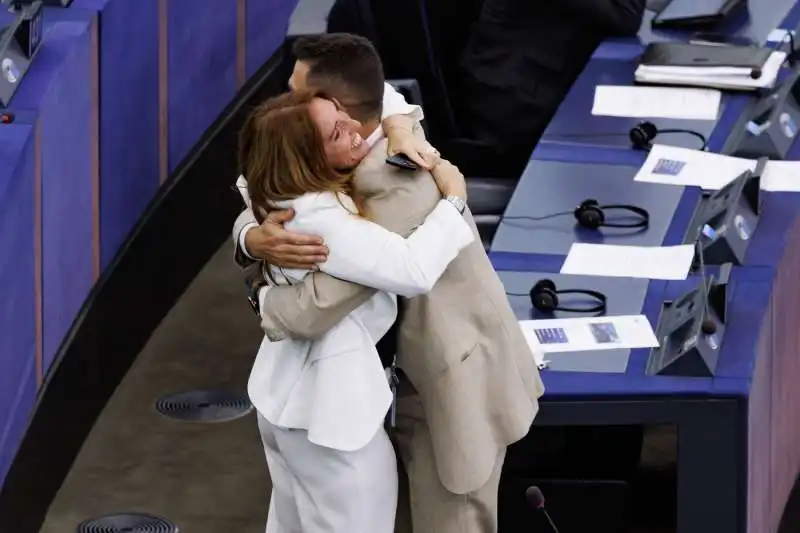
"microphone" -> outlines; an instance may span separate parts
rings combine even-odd
[[[545,499],[541,490],[536,486],[530,486],[525,492],[525,496],[529,504],[533,509],[540,510],[545,517],[553,533],[559,533],[558,529],[547,511],[545,507]]]
[[[707,336],[712,335],[717,332],[717,325],[711,316],[711,312],[708,300],[710,287],[708,285],[702,245],[699,237],[695,242],[696,251],[698,259],[698,270],[701,276],[701,287],[703,298],[703,308],[704,316],[701,325],[701,330],[703,334]],[[702,228],[700,235],[702,237]]]

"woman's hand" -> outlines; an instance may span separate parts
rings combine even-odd
[[[323,242],[319,237],[294,233],[285,230],[283,224],[293,218],[294,213],[291,209],[271,212],[259,227],[250,229],[245,235],[245,246],[248,254],[257,259],[264,260],[277,267],[311,270],[327,260],[328,251]]]
[[[423,169],[429,170],[433,169],[440,160],[440,155],[438,151],[423,138],[417,137],[410,128],[385,126],[388,143],[388,148],[387,152],[389,156],[395,155],[401,153],[408,157]]]
[[[449,161],[443,159],[430,171],[439,189],[443,196],[456,196],[462,199],[466,202],[467,199],[465,178],[456,166],[452,165]]]

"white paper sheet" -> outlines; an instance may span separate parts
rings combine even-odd
[[[790,34],[794,36],[794,30],[778,29],[774,29],[768,34],[766,41],[772,43],[778,43],[789,42],[789,38],[788,35]]]
[[[651,324],[644,315],[632,315],[630,316],[612,316],[557,319],[528,320],[520,321],[520,325],[527,341],[533,352],[549,355],[567,352],[646,348],[659,346]],[[546,366],[548,362],[547,357],[542,357],[542,365]]]
[[[800,192],[800,162],[794,161],[769,161],[766,166],[761,181],[761,189],[766,191],[779,192]]]
[[[679,119],[716,120],[721,100],[721,91],[709,89],[626,86],[596,86],[592,114],[606,116],[648,118],[657,117]]]
[[[682,280],[687,278],[694,255],[694,248],[691,244],[666,247],[651,247],[573,243],[559,273],[566,274],[614,277],[624,277],[644,279]]]
[[[635,81],[643,83],[692,86],[734,90],[754,90],[762,88],[770,88],[774,86],[780,69],[786,58],[786,53],[782,51],[774,51],[763,66],[761,76],[755,80],[749,74],[750,70],[732,67],[683,67],[639,65],[635,72]]]
[[[645,162],[635,176],[633,181],[667,184],[679,186],[696,186],[710,190],[720,189],[746,170],[754,170],[757,163],[753,160],[738,158],[702,151],[657,144],[651,150]]]

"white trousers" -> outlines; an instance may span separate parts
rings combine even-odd
[[[398,488],[397,465],[393,447],[383,427],[366,446],[356,451],[341,451],[316,445],[308,440],[306,431],[285,429],[273,425],[258,413],[258,423],[273,486],[267,522],[266,533],[394,533]]]

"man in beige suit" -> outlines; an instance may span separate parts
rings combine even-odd
[[[429,294],[404,301],[397,340],[397,364],[400,376],[396,409],[396,444],[409,479],[412,524],[416,533],[489,533],[497,530],[497,491],[507,446],[527,435],[544,389],[532,355],[506,297],[505,292],[481,244],[469,209],[464,212],[477,236],[475,242],[459,254]],[[316,338],[372,296],[375,290],[317,273],[307,276],[301,285],[271,288],[266,294],[261,311],[265,330],[273,341],[288,336],[302,338]],[[355,170],[356,188],[367,197],[367,213],[379,224],[399,234],[410,234],[442,197],[429,173],[415,176],[385,164],[386,140],[379,137],[370,152]],[[380,124],[381,99],[378,93],[354,103],[350,98],[351,90],[383,71],[375,49],[365,39],[334,34],[315,38],[313,58],[301,67],[307,75],[307,84],[334,96],[370,131]],[[351,67],[343,70],[341,76],[317,76],[314,69],[327,60],[336,62],[346,59]],[[253,222],[252,214],[245,212],[237,220],[233,237],[238,244],[244,227]],[[237,249],[237,260],[245,267],[249,262],[243,250]],[[456,170],[443,161],[433,172]]]

